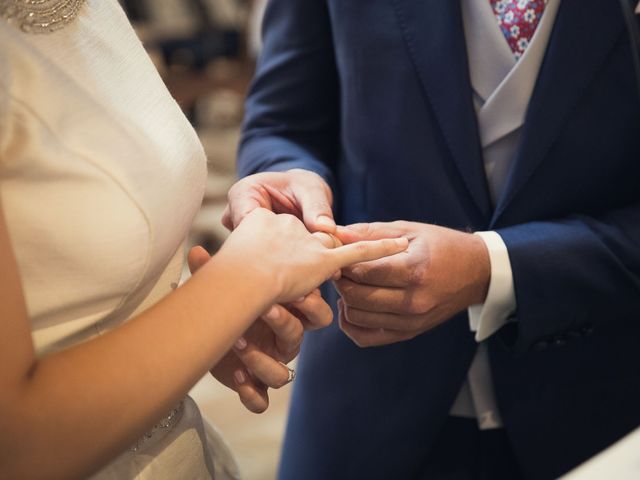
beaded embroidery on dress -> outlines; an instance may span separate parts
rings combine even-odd
[[[60,29],[67,25],[76,18],[80,9],[86,0],[0,0],[0,15],[17,26],[23,31],[29,33],[50,33]]]

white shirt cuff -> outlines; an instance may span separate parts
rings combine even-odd
[[[516,302],[511,265],[506,245],[498,233],[491,231],[477,232],[475,234],[481,237],[485,243],[488,250],[491,268],[491,277],[487,296],[484,303],[470,306],[468,310],[470,328],[475,334],[475,341],[480,342],[485,340],[506,324],[508,318],[516,309]]]

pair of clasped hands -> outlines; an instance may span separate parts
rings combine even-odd
[[[360,347],[382,346],[411,339],[437,326],[471,305],[484,302],[491,273],[488,253],[481,238],[471,234],[428,224],[403,221],[335,226],[331,210],[332,196],[330,188],[320,176],[310,171],[295,169],[284,172],[258,173],[240,180],[229,190],[228,203],[222,222],[232,232],[229,240],[241,229],[254,229],[261,240],[291,244],[291,249],[271,248],[270,253],[286,252],[284,257],[277,260],[285,271],[292,264],[286,256],[311,255],[304,251],[292,252],[303,244],[292,241],[291,235],[306,237],[311,233],[326,247],[332,248],[342,266],[332,277],[339,295],[339,325],[343,332]],[[284,366],[298,354],[304,331],[327,327],[333,320],[332,312],[317,288],[292,302],[273,305],[245,333],[212,372],[217,379],[237,392],[246,408],[259,414],[268,407],[268,388],[279,388],[290,381],[289,369]],[[299,285],[302,280],[313,283],[313,272],[318,271],[317,259],[309,258],[309,264],[295,267],[299,270],[287,276]],[[209,255],[199,246],[189,253],[189,265],[193,272],[208,261]],[[250,257],[251,246],[240,244],[238,254]],[[279,231],[290,238],[272,238],[278,231],[278,222],[289,222]],[[220,252],[239,242],[227,241]]]

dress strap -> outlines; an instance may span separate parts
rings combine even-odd
[[[77,16],[86,0],[0,0],[0,15],[19,28],[26,33],[51,33],[64,27],[73,21]]]

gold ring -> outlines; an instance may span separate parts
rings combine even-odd
[[[330,233],[326,232],[315,232],[314,235],[316,235],[318,239],[320,239],[319,235],[322,235],[324,237],[329,237],[327,238],[331,240],[332,245],[326,245],[327,242],[320,240],[325,246],[325,247],[330,249],[337,248],[343,245],[341,241],[334,235]]]

